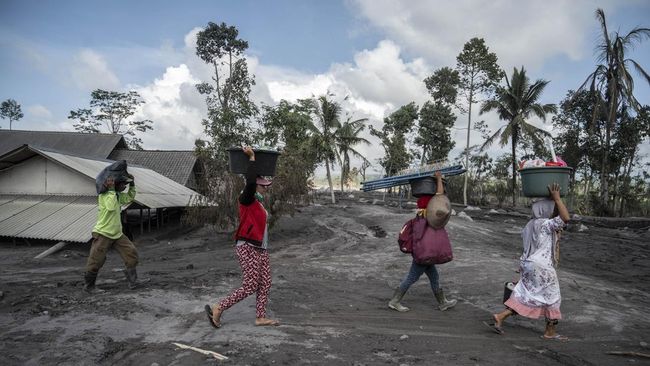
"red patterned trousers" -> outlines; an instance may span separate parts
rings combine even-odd
[[[268,250],[258,249],[246,244],[236,246],[236,253],[238,257],[242,271],[243,277],[242,286],[235,290],[218,304],[221,309],[225,310],[247,297],[255,293],[257,294],[256,301],[256,318],[262,318],[266,317],[266,306],[271,285],[271,276]]]

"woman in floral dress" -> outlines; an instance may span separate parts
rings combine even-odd
[[[568,339],[556,333],[556,326],[561,316],[560,308],[561,298],[557,274],[555,269],[557,248],[557,233],[570,219],[568,211],[560,197],[560,186],[556,183],[549,187],[550,199],[543,199],[532,204],[533,217],[523,230],[523,253],[520,259],[520,267],[521,277],[510,297],[505,303],[506,309],[498,314],[493,314],[494,322],[488,325],[496,332],[503,335],[502,324],[505,319],[513,314],[517,314],[530,318],[537,319],[543,316],[546,320],[546,327],[542,338],[564,340]]]

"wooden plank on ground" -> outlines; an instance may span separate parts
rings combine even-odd
[[[195,347],[173,342],[174,345],[182,349],[187,349],[204,354],[205,355],[211,356],[218,360],[226,360],[229,358],[216,352],[212,351],[205,350],[198,348]]]
[[[54,253],[60,250],[67,245],[68,245],[68,242],[63,241],[56,244],[50,248],[34,257],[34,259],[41,259]]]

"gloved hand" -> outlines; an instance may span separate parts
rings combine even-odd
[[[129,173],[127,173],[127,176],[131,179],[131,183],[130,181],[129,184],[130,186],[134,186],[135,184],[135,179],[133,175]]]

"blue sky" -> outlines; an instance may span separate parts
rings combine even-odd
[[[595,65],[593,46],[601,30],[593,15],[597,6],[605,9],[610,29],[625,32],[636,26],[650,26],[650,2],[639,0],[620,1],[556,0],[542,2],[500,1],[355,0],[339,1],[66,1],[1,0],[0,10],[0,101],[11,97],[21,104],[25,117],[14,126],[19,129],[72,130],[72,122],[66,119],[70,110],[88,106],[90,92],[96,88],[126,91],[137,90],[147,103],[138,116],[154,120],[154,132],[144,138],[145,148],[191,149],[194,139],[201,136],[201,119],[206,115],[201,97],[193,89],[193,84],[209,78],[210,72],[194,54],[193,43],[196,32],[210,21],[236,26],[250,46],[246,56],[258,82],[252,95],[257,102],[272,104],[283,98],[301,98],[333,91],[338,97],[351,96],[344,106],[349,113],[368,118],[378,128],[384,116],[412,100],[421,105],[427,97],[421,80],[440,66],[454,66],[455,58],[466,41],[475,36],[483,37],[490,48],[497,53],[501,66],[510,71],[512,67],[524,65],[533,79],[542,78],[552,81],[544,95],[544,103],[558,103],[569,89],[576,89]],[[646,40],[631,56],[650,71],[650,40]],[[637,79],[637,97],[644,104],[650,103],[650,88]],[[363,148],[372,158],[382,154],[375,146]],[[493,116],[480,116],[496,129],[500,122]],[[458,150],[464,139],[464,132],[455,131]],[[467,116],[459,116],[458,127],[462,127]],[[478,143],[478,135],[472,135],[473,143]],[[7,121],[0,121],[0,126],[7,128]]]

